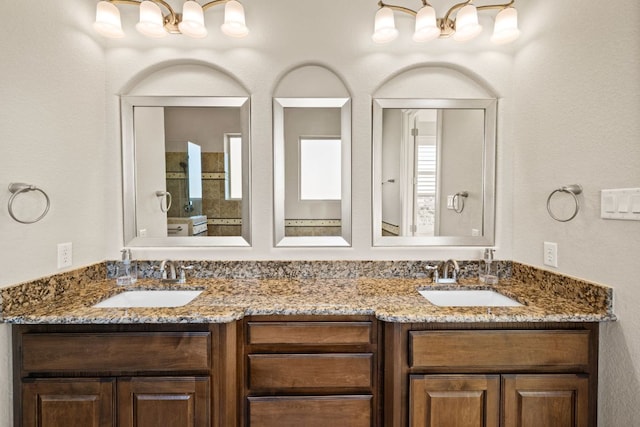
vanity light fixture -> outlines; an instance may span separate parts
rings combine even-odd
[[[494,31],[491,37],[491,41],[497,44],[503,44],[511,42],[518,38],[520,33],[517,22],[517,11],[512,6],[516,0],[503,4],[493,4],[477,6],[473,6],[473,0],[466,0],[452,6],[445,14],[443,18],[437,18],[436,11],[428,0],[422,0],[423,7],[417,11],[401,6],[386,4],[382,0],[377,3],[380,8],[375,15],[374,33],[372,37],[373,41],[380,44],[390,42],[397,37],[398,31],[395,27],[393,10],[415,16],[415,31],[412,39],[417,42],[425,42],[438,38],[452,38],[457,41],[465,41],[473,39],[481,32],[482,28],[478,21],[478,11],[493,10],[500,10],[495,19]]]
[[[202,5],[193,0],[187,0],[183,6],[182,13],[177,13],[165,0],[102,0],[97,3],[96,18],[94,29],[100,34],[109,38],[121,38],[125,35],[122,28],[120,14],[116,5],[133,5],[139,7],[139,21],[136,25],[136,29],[143,35],[153,38],[160,38],[170,34],[182,34],[194,38],[205,38],[208,32],[204,24],[204,11],[218,5],[225,4],[224,22],[221,27],[222,32],[228,36],[238,38],[245,37],[249,32],[245,22],[244,8],[237,0],[214,0]],[[164,15],[162,8],[167,11]]]

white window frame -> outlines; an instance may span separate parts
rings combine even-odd
[[[225,184],[225,200],[242,200],[242,135],[238,133],[224,133],[224,162]],[[240,143],[238,147],[234,147],[233,141],[238,140],[238,138]]]
[[[300,201],[340,201],[342,198],[342,141],[340,136],[300,136],[298,143],[298,197]],[[310,197],[305,194],[304,183],[304,165],[303,160],[305,157],[303,151],[303,144],[307,141],[315,141],[338,142],[337,147],[332,147],[333,149],[337,148],[338,159],[333,161],[328,161],[320,162],[324,165],[323,176],[326,178],[332,167],[337,175],[337,182],[333,182],[333,188],[328,191],[329,193],[333,192],[334,196],[322,197]],[[322,177],[318,176],[317,178],[321,183]],[[316,165],[319,163],[310,163]]]

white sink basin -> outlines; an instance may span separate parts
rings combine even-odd
[[[437,306],[451,306],[462,307],[483,306],[494,307],[498,306],[505,307],[509,307],[522,306],[522,304],[512,299],[492,290],[472,290],[466,289],[464,290],[420,290],[419,293],[433,304]]]
[[[139,307],[178,307],[186,305],[198,296],[203,291],[183,290],[140,290],[136,291],[126,291],[99,302],[92,307],[101,308],[116,308]]]

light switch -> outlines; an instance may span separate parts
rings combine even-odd
[[[635,214],[640,214],[640,194],[636,194],[631,196],[631,212]]]
[[[613,195],[609,195],[607,196],[603,196],[603,198],[602,202],[604,211],[608,213],[612,213],[616,211],[617,207],[615,201],[616,203],[616,199]]]
[[[601,218],[607,219],[622,220],[640,221],[640,188],[622,188],[618,189],[606,189],[601,190]]]
[[[625,195],[619,195],[617,199],[618,203],[618,212],[625,213],[629,211],[629,196]]]

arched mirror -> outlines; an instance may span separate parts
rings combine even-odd
[[[350,100],[346,98],[276,98],[273,105],[274,125],[274,213],[275,245],[279,247],[286,246],[350,246],[351,238],[351,120]]]
[[[494,242],[496,122],[496,99],[374,99],[373,104],[373,240],[374,246],[419,246],[424,245],[491,246]]]
[[[123,144],[124,202],[124,236],[126,246],[250,246],[250,103],[248,97],[211,97],[125,96],[121,100]]]

